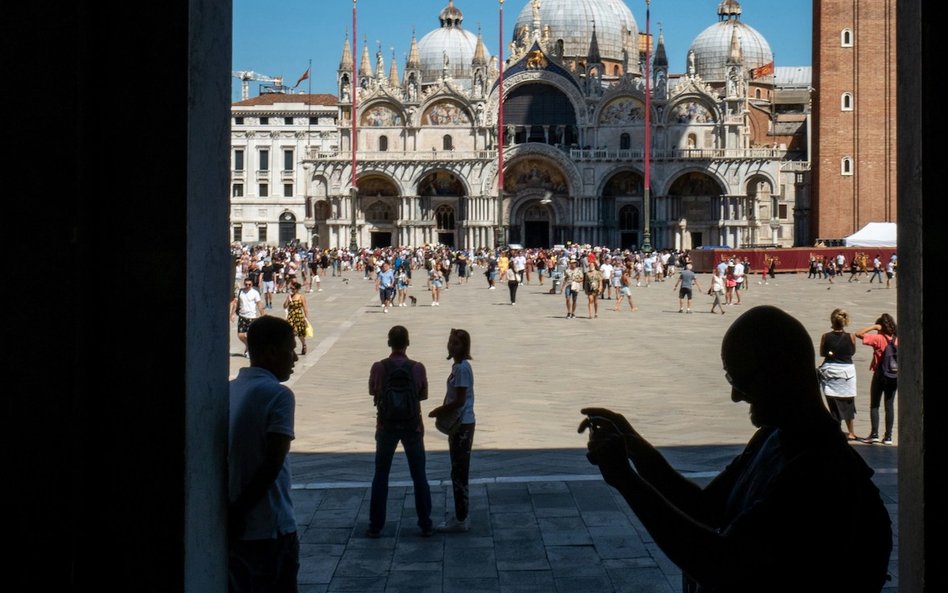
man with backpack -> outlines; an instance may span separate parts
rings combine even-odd
[[[425,470],[424,427],[419,402],[428,398],[428,387],[425,368],[422,363],[409,359],[405,353],[410,343],[408,329],[397,324],[388,331],[388,345],[391,349],[391,356],[373,364],[369,378],[369,390],[377,410],[375,472],[372,484],[370,508],[370,521],[366,536],[373,539],[379,538],[385,524],[389,474],[397,444],[401,442],[405,452],[414,488],[415,506],[422,537],[430,537],[434,532],[431,517],[432,501]]]

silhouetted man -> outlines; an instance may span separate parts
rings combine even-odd
[[[578,429],[591,428],[587,457],[599,468],[605,480],[620,492],[662,550],[682,569],[689,590],[702,592],[807,591],[878,592],[885,583],[892,542],[891,523],[876,486],[870,480],[873,472],[851,447],[821,402],[811,337],[797,320],[775,307],[763,306],[751,309],[736,320],[723,339],[721,355],[733,402],[749,402],[751,423],[760,428],[745,448],[705,489],[681,476],[620,414],[596,407],[581,410],[587,416]]]

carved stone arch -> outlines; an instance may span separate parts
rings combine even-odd
[[[572,105],[576,118],[576,125],[580,126],[588,124],[588,117],[585,99],[575,80],[569,80],[564,76],[552,71],[544,70],[540,71],[523,71],[504,78],[503,85],[503,96],[507,99],[516,87],[538,82],[549,85],[555,90],[564,94]],[[487,125],[497,126],[498,99],[500,88],[495,84],[488,98],[486,111]]]
[[[727,182],[717,174],[698,167],[683,169],[670,179],[660,195],[677,196],[707,195],[712,196],[726,194]]]
[[[357,184],[360,196],[366,199],[374,197],[397,197],[405,194],[400,182],[384,171],[371,170],[361,173],[357,179]]]
[[[315,174],[312,179],[311,188],[311,195],[318,200],[323,199],[328,195],[329,181],[323,174]]]
[[[519,194],[505,205],[503,215],[508,224],[521,223],[527,219],[527,212],[536,207],[545,207],[549,213],[549,224],[554,225],[559,221],[567,220],[568,206],[566,201],[562,199],[554,199],[548,204],[539,204],[545,196],[545,192],[541,190],[528,190],[527,192]]]
[[[407,182],[414,195],[447,195],[461,197],[466,197],[471,195],[471,189],[469,183],[468,176],[461,172],[446,168],[427,168],[419,171],[417,175]],[[461,193],[439,193],[439,188],[436,180],[433,194],[427,184],[431,176],[435,175],[440,176],[441,174],[453,176],[453,181],[460,185]],[[445,190],[449,190],[446,182],[449,180],[442,180],[441,187]]]
[[[644,172],[633,166],[623,166],[612,170],[602,177],[598,187],[596,195],[607,197],[644,196]],[[634,187],[624,187],[630,184],[634,184]]]
[[[774,195],[778,186],[774,179],[768,174],[758,171],[748,177],[743,184],[744,193],[749,197],[761,194]],[[766,187],[761,186],[766,185]]]
[[[518,159],[523,159],[531,157],[543,158],[554,163],[565,178],[565,188],[563,192],[550,189],[555,195],[574,196],[582,191],[583,183],[581,173],[574,162],[569,159],[562,151],[551,146],[540,144],[532,144],[528,146],[517,146],[505,151],[506,158],[505,167],[505,187],[507,183],[507,173]],[[485,194],[495,194],[498,182],[496,160],[485,173],[482,190]]]

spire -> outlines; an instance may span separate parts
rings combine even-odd
[[[345,41],[341,59],[339,65],[339,70],[346,71],[351,71],[353,67],[353,62],[348,34],[346,33]]]
[[[664,43],[663,31],[660,27],[657,47],[653,59],[653,64],[656,69],[663,67],[667,69],[668,65],[668,61]]]
[[[484,43],[482,34],[479,29],[478,38],[472,63],[475,66],[487,64],[486,49]]]
[[[738,0],[723,0],[719,3],[717,11],[719,16],[719,21],[730,20],[740,20],[740,16],[742,12],[742,9]]]
[[[593,21],[593,27],[587,59],[587,64],[599,64],[602,62],[600,54],[596,32],[596,28],[595,21]]]
[[[395,56],[394,48],[392,48],[392,58],[390,70],[389,75],[389,86],[393,88],[397,88],[400,84]]]
[[[417,69],[421,67],[420,54],[414,30],[413,30],[409,53],[406,62],[406,69]]]
[[[364,40],[363,49],[359,73],[361,77],[367,78],[371,78],[373,74],[370,58],[370,55],[366,40]]]
[[[732,32],[727,63],[732,64],[739,64],[743,63],[743,56],[738,33],[738,26],[731,25]]]

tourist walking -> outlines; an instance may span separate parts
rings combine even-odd
[[[590,260],[587,270],[584,275],[584,288],[587,298],[588,313],[589,319],[598,318],[598,304],[599,296],[603,279],[596,262]]]
[[[716,267],[713,271],[711,281],[711,285],[708,293],[714,298],[711,308],[711,313],[715,313],[716,307],[722,315],[725,313],[721,299],[721,297],[725,291],[725,280],[721,275],[720,269]]]
[[[293,328],[294,333],[301,343],[301,355],[307,355],[307,346],[306,341],[307,335],[307,331],[311,326],[309,321],[308,306],[304,294],[301,292],[302,284],[295,280],[290,282],[289,287],[289,292],[283,304],[287,316],[287,320]]]
[[[505,271],[505,278],[509,291],[510,301],[511,305],[516,305],[516,295],[520,280],[518,275],[512,266]]]

